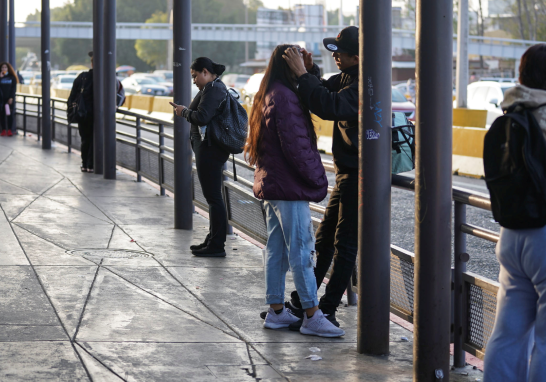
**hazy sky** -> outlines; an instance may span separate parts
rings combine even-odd
[[[25,0],[23,1],[16,1],[15,10],[15,21],[20,22],[25,21],[28,14],[34,13],[35,9],[41,9],[41,0]],[[341,1],[343,2],[343,12],[349,14],[353,14],[356,12],[356,8],[360,1],[357,0],[324,0],[321,2],[326,4],[327,9],[338,9]],[[317,0],[267,0],[263,2],[270,8],[276,8],[280,6],[286,8],[295,4],[315,4]],[[70,0],[50,0],[50,7],[53,8],[61,6],[68,2],[73,2]]]

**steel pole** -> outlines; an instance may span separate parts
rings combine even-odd
[[[104,63],[102,50],[104,45],[103,30],[103,26],[104,0],[93,0],[93,93],[94,129],[94,173],[102,175],[104,172],[104,111],[103,105],[104,93]]]
[[[358,213],[359,219],[358,236],[358,319],[357,348],[359,353],[374,354],[387,354],[389,350],[390,284],[390,216],[391,194],[391,77],[391,47],[392,21],[390,0],[360,0],[360,33],[359,129],[359,200]]]
[[[454,306],[454,361],[453,363],[455,367],[465,367],[465,352],[462,347],[464,342],[463,333],[463,327],[465,318],[463,312],[464,312],[463,285],[463,273],[466,272],[466,263],[469,258],[466,252],[466,234],[461,231],[461,225],[466,223],[466,204],[459,202],[455,202],[455,211],[454,222],[455,226],[454,233]]]
[[[9,0],[9,57],[9,61],[13,68],[17,70],[16,56],[15,35],[15,31],[14,0]]]
[[[104,135],[104,155],[103,170],[105,179],[116,179],[116,118],[115,120],[116,106],[117,80],[116,73],[116,0],[106,0],[104,6],[103,18],[104,22],[103,65],[104,78],[103,87]]]
[[[451,288],[451,262],[452,158],[452,11],[452,0],[418,0],[416,10],[416,98],[417,102],[415,189],[415,229],[414,336],[414,381],[449,381],[449,371]]]
[[[467,89],[469,78],[468,44],[469,40],[469,28],[468,5],[468,0],[459,0],[458,9],[457,48],[456,77],[456,104],[457,108],[467,108]]]
[[[42,149],[51,149],[51,141],[52,137],[51,132],[51,113],[50,103],[51,99],[50,92],[50,22],[50,7],[49,0],[42,0],[41,23],[41,54],[42,88]]]
[[[175,201],[174,205],[175,211],[175,229],[182,229],[191,230],[193,226],[193,210],[191,180],[192,176],[192,155],[189,137],[190,124],[182,117],[175,117],[174,124],[174,179]],[[173,70],[174,102],[187,106],[191,103],[191,78],[190,74],[191,56],[191,0],[174,0],[173,9],[173,47],[174,55]]]
[[[0,61],[8,61],[8,0],[0,0]]]

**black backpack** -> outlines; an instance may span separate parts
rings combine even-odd
[[[75,106],[71,104],[68,105],[67,115],[67,119],[69,123],[76,123],[81,122],[86,119],[88,112],[85,103],[83,95],[85,83],[87,77],[84,73],[82,76],[82,83],[80,91],[77,93],[73,103]]]
[[[492,212],[495,219],[503,227],[513,229],[539,228],[546,225],[546,141],[539,125],[532,113],[533,109],[526,108],[518,104],[508,109],[504,115],[496,119],[485,136],[483,157],[486,183],[490,192]]]
[[[248,130],[248,116],[244,108],[232,94],[230,90],[227,90],[225,99],[221,102],[216,112],[216,116],[210,121],[207,127],[207,134],[222,148],[231,154],[237,154],[242,153],[247,138]]]

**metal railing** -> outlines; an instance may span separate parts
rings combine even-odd
[[[452,274],[453,323],[452,328],[456,366],[464,366],[464,350],[482,359],[495,321],[498,284],[494,281],[466,271],[466,263],[470,258],[466,251],[466,236],[470,235],[494,242],[498,241],[498,233],[466,223],[466,205],[491,211],[491,204],[488,195],[453,186],[454,215],[454,268]],[[172,122],[121,109],[117,113],[116,159],[118,165],[136,173],[138,182],[143,177],[159,185],[162,196],[168,190],[174,193],[174,148],[165,144],[165,140],[172,141],[174,136],[165,132],[165,128],[173,128]],[[254,197],[252,190],[253,183],[239,175],[236,182],[231,171],[224,170],[223,192],[227,210],[229,224],[260,243],[265,244],[267,240],[266,222],[262,203]],[[391,312],[409,322],[413,323],[414,293],[414,272],[415,254],[391,244]],[[68,123],[66,116],[66,100],[52,97],[52,135],[54,140],[67,146],[69,151],[73,148],[79,149],[80,140],[77,128]],[[40,140],[41,112],[41,96],[18,94],[16,109],[17,126],[25,133],[35,133]],[[208,212],[208,205],[203,195],[194,165],[192,175],[193,204]],[[414,177],[400,175],[392,175],[392,187],[414,192]],[[255,170],[242,160],[234,158],[238,173]],[[326,208],[316,203],[310,203],[311,210],[317,214],[324,214]],[[324,161],[325,169],[330,172],[335,171],[332,162]],[[353,292],[357,293],[356,276],[351,283]],[[312,224],[317,228],[321,220],[315,216]],[[349,302],[356,301],[354,294],[348,293]]]

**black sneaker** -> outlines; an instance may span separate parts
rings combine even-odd
[[[293,315],[301,319],[303,318],[303,313],[304,313],[303,309],[299,309],[295,307],[288,301],[286,301],[284,305],[285,305],[285,308],[289,310]],[[260,315],[261,319],[265,319],[267,315],[267,311],[263,311],[265,312],[261,312]]]
[[[226,255],[225,250],[223,249],[218,249],[208,246],[191,252],[193,255],[199,257],[225,257]]]
[[[206,247],[208,243],[207,241],[204,242],[200,244],[196,245],[194,245],[190,246],[190,250],[193,251],[201,249]]]
[[[291,301],[290,301],[293,306],[298,309],[302,309],[302,307],[300,299],[298,294],[297,291],[293,291],[292,293],[291,291]],[[302,317],[299,318],[303,318],[303,314],[302,313]]]
[[[294,323],[289,325],[289,330],[294,331],[300,331],[300,329],[303,323],[303,318],[301,318],[301,319]],[[324,314],[325,318],[329,320],[331,323],[337,327],[340,327],[340,325],[338,321],[337,321],[335,317],[335,313],[331,314]]]

